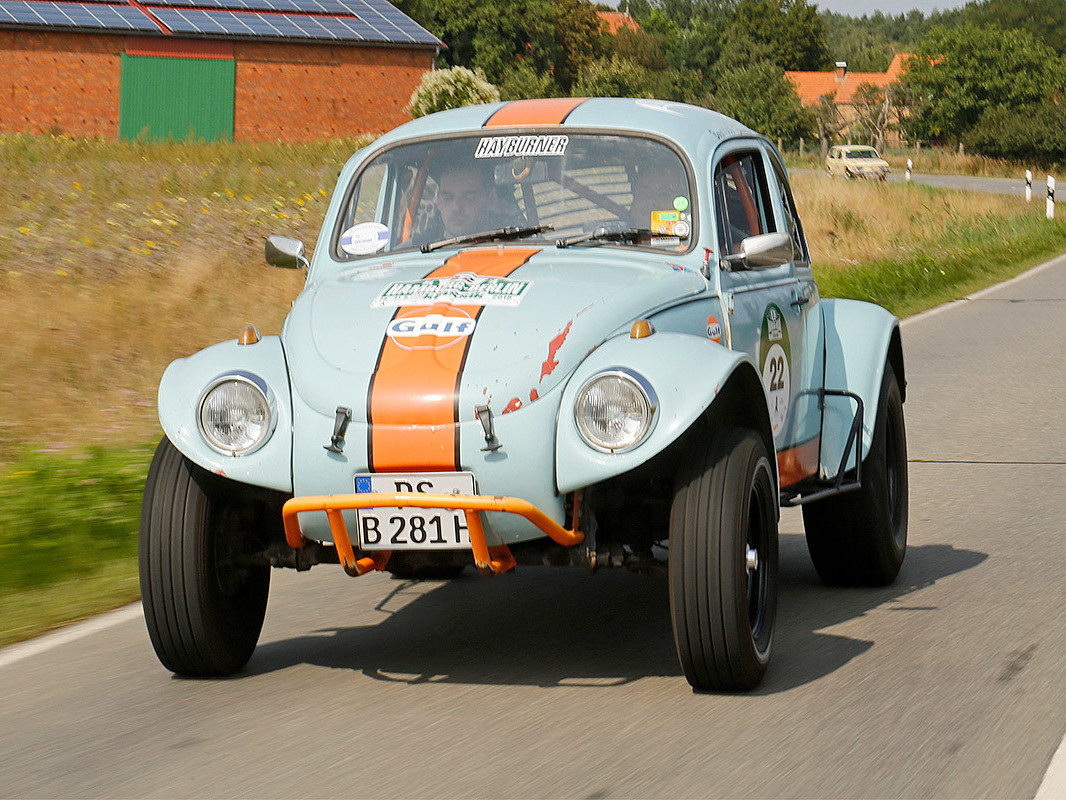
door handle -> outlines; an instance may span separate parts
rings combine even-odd
[[[798,309],[804,305],[810,302],[810,296],[804,295],[800,295],[791,301],[792,306]]]

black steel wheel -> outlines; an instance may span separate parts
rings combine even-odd
[[[235,673],[247,663],[258,641],[265,614],[269,585],[269,566],[249,563],[248,555],[256,549],[247,502],[242,502],[238,486],[208,473],[188,460],[165,437],[159,444],[148,473],[141,512],[139,556],[140,583],[146,624],[157,656],[165,667],[184,676],[211,676]]]
[[[686,678],[696,690],[738,691],[752,689],[760,683],[769,662],[776,614],[778,571],[778,512],[773,469],[761,437],[745,429],[718,429],[706,436],[682,469],[675,492],[670,518],[669,577],[670,603],[675,642]]]
[[[862,466],[860,489],[803,505],[803,516],[808,549],[820,578],[829,585],[876,586],[890,584],[896,577],[905,558],[908,520],[908,493],[907,450],[902,398],[898,382],[890,363],[886,363],[881,389],[871,448]]]

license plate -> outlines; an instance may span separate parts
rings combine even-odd
[[[465,512],[461,510],[384,507],[357,509],[360,549],[365,550],[381,550],[470,549],[470,541]],[[473,474],[468,472],[458,473],[385,474],[360,474],[355,477],[356,493],[405,493],[473,495],[475,491]]]

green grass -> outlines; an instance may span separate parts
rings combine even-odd
[[[27,452],[0,472],[0,607],[0,646],[137,599],[137,535],[141,496],[152,449],[146,446],[98,448],[77,452]]]
[[[1011,277],[1066,250],[1066,223],[1031,214],[1008,219],[992,216],[956,228],[948,239],[899,259],[885,259],[842,267],[815,268],[821,295],[828,297],[844,297],[868,301],[884,306],[900,317],[911,315]]]

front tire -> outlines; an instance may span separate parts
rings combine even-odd
[[[141,512],[139,558],[140,581],[145,620],[154,649],[163,666],[184,676],[215,676],[235,673],[247,663],[258,641],[264,618],[269,586],[269,566],[250,563],[248,557],[256,548],[249,502],[242,502],[237,486],[208,473],[190,462],[165,437],[159,444],[148,473]]]
[[[670,607],[677,650],[687,681],[697,690],[735,691],[752,689],[760,683],[769,662],[776,613],[778,568],[778,514],[773,470],[762,439],[749,429],[719,429],[706,436],[681,471],[671,510],[669,552]]]
[[[906,551],[908,508],[907,452],[901,392],[891,364],[886,362],[871,448],[863,463],[860,489],[803,505],[803,517],[808,549],[820,578],[829,585],[874,586],[887,585],[895,579],[902,565]]]

